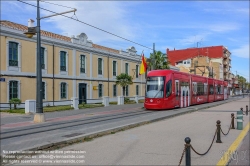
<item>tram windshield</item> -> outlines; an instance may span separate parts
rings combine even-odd
[[[149,98],[163,98],[164,91],[164,87],[165,77],[149,77],[147,78],[146,91],[146,97]]]

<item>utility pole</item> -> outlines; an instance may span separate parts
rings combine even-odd
[[[31,26],[34,21],[32,20],[28,26],[28,32],[23,33],[29,38],[32,38],[33,36],[33,35],[37,34],[37,53],[36,58],[37,56],[37,63],[36,61],[37,66],[36,73],[37,74],[36,79],[36,85],[37,83],[36,90],[36,113],[34,116],[34,122],[41,123],[41,122],[45,122],[45,118],[43,112],[43,94],[42,79],[41,60],[41,39],[40,24],[40,20],[44,18],[52,17],[54,16],[72,12],[75,12],[76,10],[76,9],[69,11],[61,13],[59,13],[44,17],[40,17],[40,10],[39,1],[41,0],[37,0],[37,26],[35,27]]]
[[[40,29],[40,13],[39,0],[37,0],[37,86],[36,101],[37,99],[36,108],[36,113],[40,113],[39,114],[43,113],[43,107],[42,90],[42,78],[41,61],[41,56],[40,52],[41,46]]]

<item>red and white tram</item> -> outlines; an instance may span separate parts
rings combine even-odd
[[[155,70],[148,72],[147,77],[146,90],[144,106],[146,109],[155,110],[167,109],[179,107],[187,107],[191,105],[199,104],[217,101],[224,100],[228,98],[227,89],[227,82],[210,78],[195,75],[176,71],[170,70]]]

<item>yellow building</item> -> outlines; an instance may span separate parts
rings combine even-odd
[[[77,97],[81,100],[87,100],[88,103],[95,102],[105,96],[109,96],[111,101],[115,101],[118,96],[122,96],[122,88],[115,84],[116,76],[122,73],[127,73],[133,77],[133,84],[127,87],[126,96],[144,96],[145,88],[145,75],[139,76],[140,55],[136,54],[136,47],[131,47],[125,50],[117,50],[95,44],[89,40],[86,34],[82,33],[77,36],[68,37],[41,30],[41,57],[42,63],[43,99],[52,105],[55,104],[54,101],[69,100],[73,97]],[[27,38],[23,33],[28,31],[26,26],[7,21],[1,21],[1,52],[0,63],[1,61],[0,103],[8,103],[11,98],[19,98],[23,102],[30,99],[36,99],[36,35],[32,38]]]

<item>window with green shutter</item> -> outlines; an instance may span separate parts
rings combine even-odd
[[[136,95],[139,95],[139,85],[136,85]]]
[[[136,78],[138,78],[139,72],[139,65],[136,65]]]
[[[116,97],[117,95],[117,86],[115,85],[113,85],[113,97]]]
[[[18,66],[18,43],[14,42],[9,42],[9,66]]]
[[[45,69],[45,48],[41,47],[40,51],[41,59],[41,68],[44,69]]]
[[[99,84],[98,87],[98,93],[99,97],[102,97],[103,96],[102,91],[102,84]]]
[[[64,82],[62,82],[61,85],[61,99],[63,99],[67,98],[67,84]]]
[[[9,81],[9,100],[11,100],[13,98],[18,98],[18,81]]]
[[[60,71],[66,71],[66,52],[64,51],[60,51]]]
[[[85,55],[81,55],[80,58],[80,71],[81,73],[85,73],[85,57],[86,59]]]
[[[116,76],[117,73],[116,72],[117,62],[115,61],[113,61],[113,76]]]
[[[130,64],[126,63],[125,64],[125,73],[128,74],[128,65]]]
[[[102,58],[98,58],[98,75],[102,75]]]
[[[45,82],[42,82],[42,94],[44,100],[45,98],[45,84],[46,86]]]
[[[126,93],[126,96],[129,96],[129,89],[128,84],[125,89]]]

